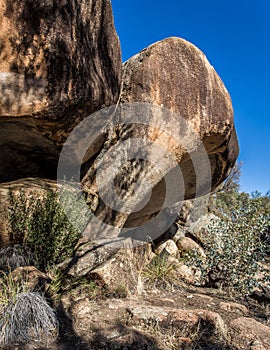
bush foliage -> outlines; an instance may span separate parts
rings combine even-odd
[[[263,276],[262,271],[262,263],[269,253],[269,245],[266,238],[270,225],[270,198],[267,193],[264,197],[259,193],[252,194],[251,196],[246,193],[239,192],[234,187],[233,189],[214,193],[212,200],[212,206],[211,211],[222,219],[211,221],[208,227],[209,236],[204,238],[204,249],[206,256],[204,259],[195,252],[189,255],[187,259],[187,263],[201,268],[202,274],[201,281],[205,286],[218,287],[235,290],[243,293],[247,293],[260,284],[267,280],[267,276]]]
[[[78,221],[77,229],[68,219],[67,216],[59,202],[59,197],[56,191],[48,189],[45,196],[41,198],[37,198],[32,194],[26,197],[24,193],[15,194],[10,191],[10,200],[9,215],[11,230],[11,240],[14,242],[21,242],[30,249],[35,258],[37,266],[40,270],[45,270],[61,262],[67,257],[71,255],[83,229],[83,214],[78,210],[74,210],[74,204],[71,202],[72,198],[66,195],[65,199],[67,208],[71,208],[70,213],[77,216],[73,219]]]

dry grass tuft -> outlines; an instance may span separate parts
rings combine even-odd
[[[0,252],[0,271],[7,273],[12,271],[16,269],[18,267],[28,266],[33,265],[34,261],[34,259],[31,252],[27,248],[22,246],[23,245],[16,244],[15,245],[6,247],[1,249]]]

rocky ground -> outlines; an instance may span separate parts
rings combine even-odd
[[[53,339],[53,335],[42,340],[42,344],[33,342],[16,349],[37,350],[71,350],[75,349],[86,350],[114,350],[118,349],[127,350],[179,350],[183,349],[192,350],[268,350],[270,346],[270,310],[266,300],[256,300],[250,296],[246,296],[218,289],[195,286],[181,278],[176,270],[167,268],[161,273],[153,269],[143,254],[140,267],[125,269],[122,262],[132,261],[128,248],[125,254],[116,254],[110,264],[106,263],[104,268],[98,268],[80,277],[65,274],[64,278],[59,271],[51,272],[50,276],[40,272],[34,267],[20,267],[14,270],[11,274],[13,280],[18,282],[20,278],[27,278],[27,289],[31,291],[40,290],[45,295],[48,301],[55,311],[59,324],[59,335]],[[114,269],[114,274],[108,279],[109,269]],[[148,249],[140,249],[141,251],[150,253]]]
[[[270,309],[265,305],[261,305],[249,298],[241,298],[233,297],[214,289],[208,289],[193,287],[182,283],[178,286],[156,287],[145,286],[141,294],[128,294],[123,287],[110,294],[98,291],[82,292],[80,288],[67,293],[61,298],[62,324],[58,343],[48,347],[51,349],[123,349],[150,350],[181,349],[244,350],[266,350],[270,348]]]

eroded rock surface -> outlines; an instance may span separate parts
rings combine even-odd
[[[233,166],[238,154],[238,145],[233,120],[233,111],[230,97],[224,85],[202,52],[192,44],[180,38],[169,38],[152,45],[130,59],[124,64],[123,83],[120,106],[117,111],[111,118],[111,135],[99,157],[103,161],[102,168],[108,175],[101,178],[98,183],[95,177],[99,163],[93,163],[83,179],[83,187],[88,194],[88,203],[95,203],[95,210],[103,221],[105,216],[109,222],[118,227],[124,226],[130,230],[148,222],[157,213],[167,207],[171,207],[181,200],[201,196],[208,193],[224,180]],[[103,200],[96,201],[100,185],[104,198],[112,198],[112,173],[114,177],[113,184],[115,193],[124,201],[117,208],[116,213],[110,209]],[[148,234],[150,230],[144,232],[140,229],[134,237],[140,239]],[[164,222],[163,232],[169,227]],[[163,210],[165,220],[161,219],[165,222],[168,217]],[[158,226],[151,231],[159,231]],[[110,157],[103,157],[108,152]]]
[[[211,184],[213,188],[224,180],[235,161],[238,154],[238,146],[233,121],[233,110],[231,100],[228,92],[218,75],[205,56],[198,48],[183,39],[174,37],[157,42],[130,59],[124,64],[123,81],[123,88],[121,96],[121,102],[148,102],[155,105],[162,106],[177,114],[179,120],[165,120],[172,130],[179,127],[182,117],[186,120],[203,142],[211,163],[213,179]],[[177,161],[188,164],[180,169],[184,171],[184,178],[188,185],[185,189],[187,197],[193,198],[195,181],[191,174],[195,172],[190,170],[190,165],[183,151]],[[178,141],[180,145],[184,137],[185,131],[181,130]],[[186,180],[189,173],[189,181]]]
[[[104,106],[116,103],[119,95],[121,76],[121,60],[119,40],[114,27],[110,0],[89,1],[65,0],[61,1],[49,0],[34,1],[28,0],[17,2],[0,0],[0,41],[1,45],[0,62],[0,162],[5,165],[0,169],[0,182],[7,181],[29,176],[52,178],[56,177],[56,168],[60,149],[70,131],[79,121]]]
[[[244,305],[232,303],[233,307],[229,311],[220,306],[224,304],[222,296],[215,295],[199,294],[198,290],[191,294],[183,289],[171,292],[166,291],[149,290],[142,295],[131,295],[123,299],[100,299],[95,302],[85,295],[67,293],[62,299],[63,306],[66,312],[73,321],[74,330],[79,340],[86,344],[92,349],[113,349],[120,348],[125,346],[130,349],[171,349],[176,346],[184,350],[190,346],[196,348],[221,350],[244,350],[253,349],[253,345],[260,343],[263,347],[258,349],[268,349],[269,327],[252,318],[252,311],[248,311]],[[70,341],[72,345],[76,337]],[[241,316],[248,315],[248,317]]]
[[[234,332],[234,336],[232,341],[235,346],[239,346],[239,344],[244,343],[247,347],[255,341],[259,341],[266,349],[270,348],[270,328],[267,326],[251,318],[247,317],[240,317],[233,320],[230,325]]]

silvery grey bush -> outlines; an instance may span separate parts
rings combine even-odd
[[[21,345],[34,343],[40,345],[46,345],[47,342],[56,338],[58,334],[58,322],[54,311],[47,302],[44,296],[35,292],[20,292],[2,308],[0,312],[0,346],[4,348],[10,348]]]

